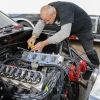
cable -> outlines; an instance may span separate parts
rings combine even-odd
[[[47,92],[44,88],[44,91],[43,91],[40,93],[39,94],[31,95],[31,97],[28,95],[31,99],[42,99],[48,96],[48,93],[49,95],[52,91],[55,85],[56,85],[57,79],[59,79],[60,76],[59,73],[55,75],[53,75],[53,76],[49,81],[47,85],[49,89]],[[24,99],[22,97],[24,96],[20,95],[19,94],[20,98]],[[17,96],[18,98],[18,95]]]

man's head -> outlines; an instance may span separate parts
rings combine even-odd
[[[42,20],[43,20],[47,23],[45,24],[51,24],[55,21],[56,15],[56,9],[53,7],[49,5],[46,5],[42,7],[40,11],[40,13]]]

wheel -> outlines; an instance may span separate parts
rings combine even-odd
[[[18,23],[26,27],[32,27],[28,22],[22,21]]]

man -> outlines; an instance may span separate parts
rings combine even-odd
[[[51,24],[57,21],[60,21],[61,30],[56,33],[52,36],[45,40],[36,44],[32,50],[32,51],[36,50],[40,50],[41,51],[46,45],[58,43],[62,41],[72,35],[74,35],[78,37],[84,49],[85,50],[88,57],[91,62],[92,63],[98,66],[99,64],[99,60],[97,54],[95,50],[93,50],[93,42],[92,27],[91,20],[87,13],[81,8],[78,6],[72,3],[68,2],[63,2],[57,1],[59,2],[54,2],[44,6],[41,8],[40,13],[41,18],[36,25],[33,31],[32,37],[27,41],[29,47],[29,43],[30,43],[34,44],[37,37],[39,37],[39,36],[42,31],[42,30],[46,24]]]

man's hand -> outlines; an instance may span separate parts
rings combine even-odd
[[[49,43],[46,39],[45,41],[39,42],[37,43],[31,51],[36,51],[34,50],[42,51],[42,50],[45,46],[49,44]]]
[[[27,42],[28,44],[28,50],[30,48],[30,44],[33,44],[33,46],[35,42],[37,37],[38,37],[38,35],[34,33],[30,39],[29,38]]]
[[[35,40],[36,39],[31,38],[30,39],[29,38],[27,42],[28,44],[28,50],[30,48],[30,44],[33,44],[34,46]]]

